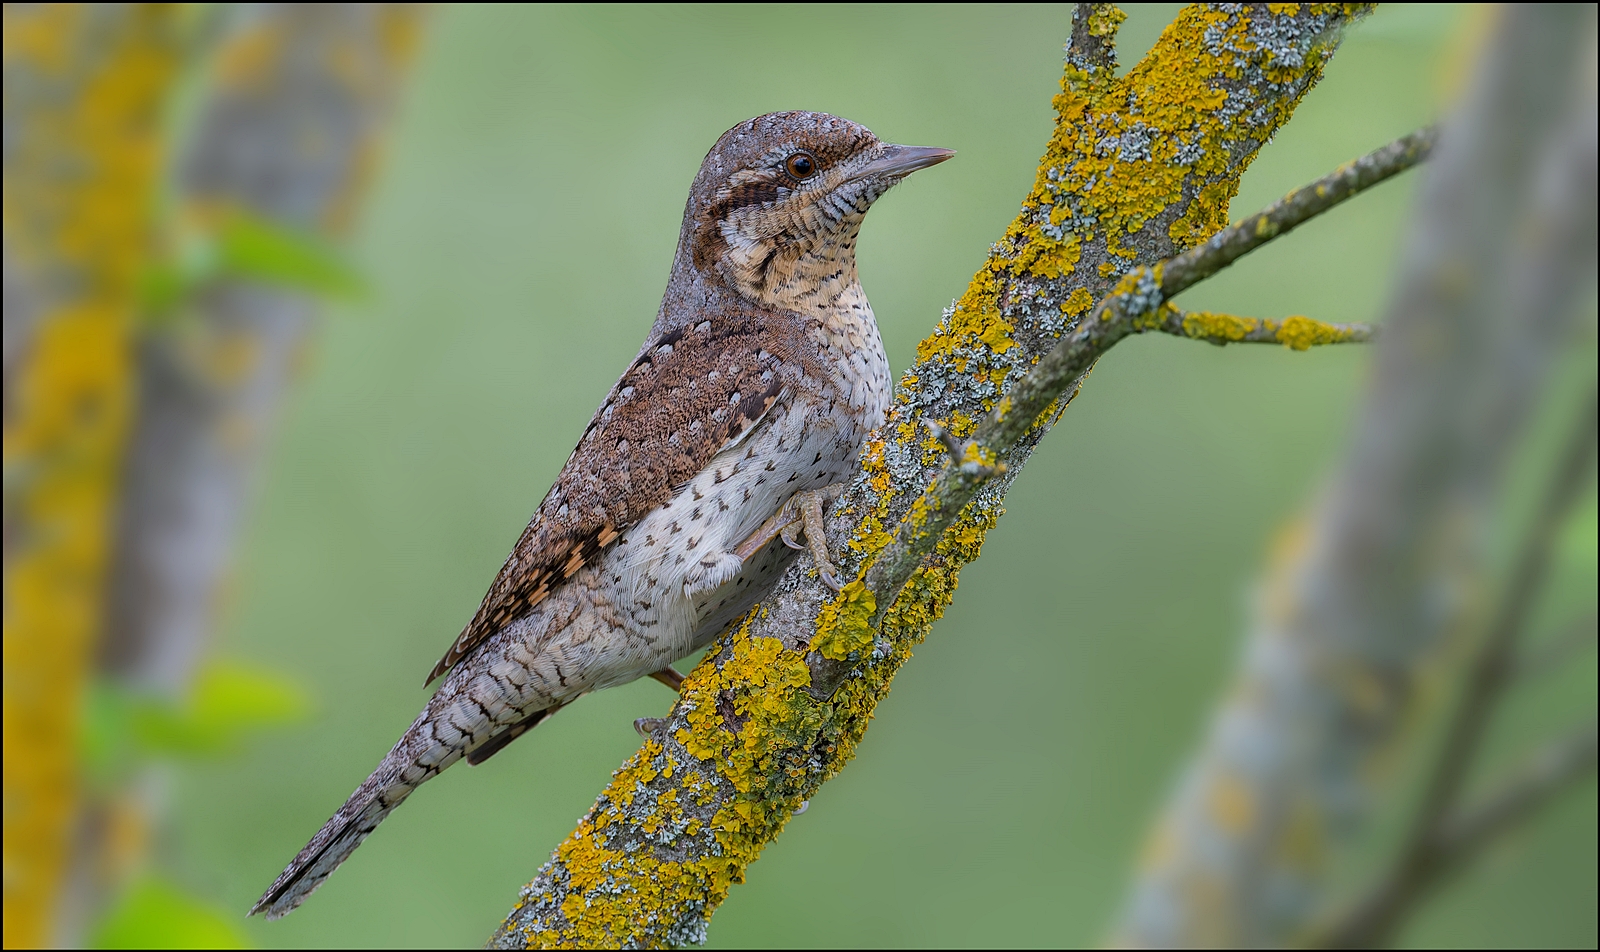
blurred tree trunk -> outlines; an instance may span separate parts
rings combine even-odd
[[[4,945],[9,948],[49,945],[79,797],[79,724],[99,619],[116,489],[134,388],[129,342],[134,329],[138,281],[153,252],[148,218],[161,168],[161,118],[180,61],[176,9],[170,5],[6,5],[4,13],[4,251],[5,255],[4,466]]]
[[[1496,585],[1486,578],[1485,545],[1513,454],[1524,445],[1552,358],[1573,342],[1577,293],[1594,273],[1596,242],[1594,8],[1528,4],[1504,8],[1463,102],[1442,130],[1438,151],[1419,193],[1399,282],[1382,325],[1372,378],[1347,453],[1309,511],[1272,556],[1235,680],[1181,782],[1156,823],[1115,938],[1117,945],[1271,947],[1306,941],[1330,911],[1326,879],[1333,848],[1363,828],[1396,761],[1395,745],[1415,733],[1418,689],[1447,646],[1483,626]],[[1424,814],[1449,804],[1423,802]]]
[[[279,261],[276,275],[237,273],[273,271],[273,260],[240,261],[225,247],[261,234],[263,225],[282,233],[285,248],[264,255],[316,256],[315,246],[292,247],[297,240],[338,239],[346,234],[377,157],[381,139],[418,33],[420,9],[409,5],[269,5],[238,8],[227,26],[204,85],[204,102],[176,173],[174,245],[200,248],[220,260],[216,273],[180,276],[185,285],[168,313],[140,334],[137,358],[138,403],[121,492],[102,663],[106,671],[131,685],[179,696],[188,688],[212,631],[254,471],[321,303],[316,274],[293,274],[296,267],[315,269],[317,261]]]
[[[100,662],[104,675],[123,690],[181,705],[188,700],[220,615],[237,537],[248,512],[253,478],[327,293],[339,291],[340,266],[326,248],[347,234],[374,167],[419,31],[422,7],[404,4],[265,4],[229,8],[202,81],[201,103],[177,162],[168,238],[173,257],[170,298],[159,303],[134,344],[137,403],[120,485]],[[140,845],[161,817],[160,764],[150,764],[86,815],[76,890],[83,910],[98,908],[146,859]]]
[[[5,945],[77,944],[128,874],[145,862],[150,824],[160,810],[148,761],[112,790],[85,791],[80,716],[95,665],[123,689],[183,704],[209,639],[253,473],[323,296],[351,283],[321,244],[348,232],[417,37],[422,10],[414,5],[264,5],[224,8],[193,128],[170,182],[163,182],[176,78],[196,48],[179,37],[202,19],[170,5],[10,5],[5,8],[4,412],[5,426]],[[164,184],[171,192],[165,230],[156,223]]]

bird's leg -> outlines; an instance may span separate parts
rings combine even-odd
[[[735,555],[746,561],[774,538],[795,519],[795,515],[785,505],[735,548]]]
[[[736,548],[735,552],[741,559],[748,559],[775,537],[781,537],[784,543],[792,549],[808,548],[812,554],[820,579],[835,592],[840,590],[836,569],[827,550],[823,518],[823,503],[835,501],[844,492],[844,483],[835,483],[820,489],[804,491],[796,494],[773,516]],[[803,547],[797,537],[803,531],[807,543]]]
[[[662,669],[650,674],[650,677],[667,686],[676,692],[680,691],[685,677],[669,664]]]
[[[684,678],[673,666],[669,664],[660,670],[651,673],[650,677],[668,686],[676,692],[680,691]],[[650,737],[666,725],[668,718],[659,718],[643,717],[635,720],[634,725],[636,732],[643,737]]]
[[[807,545],[812,555],[820,579],[834,592],[841,591],[841,585],[827,549],[823,516],[823,500],[831,502],[841,496],[845,484],[837,483],[820,489],[799,493],[788,503],[799,508],[800,518],[779,532],[783,542],[793,549],[799,549],[800,545],[794,537],[799,531],[804,533]]]

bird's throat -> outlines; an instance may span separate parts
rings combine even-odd
[[[855,256],[856,228],[845,233],[829,235],[804,244],[778,241],[774,238],[752,238],[732,229],[727,229],[727,248],[719,263],[719,269],[725,279],[742,295],[761,304],[810,316],[823,317],[838,307],[845,298],[860,293]]]

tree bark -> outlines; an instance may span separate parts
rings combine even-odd
[[[406,4],[260,4],[219,10],[196,118],[174,161],[172,214],[164,223],[169,269],[186,248],[203,248],[214,270],[180,275],[171,300],[149,301],[131,347],[135,409],[121,469],[98,662],[100,675],[122,692],[181,708],[188,706],[224,603],[235,546],[249,509],[255,474],[325,303],[317,289],[240,271],[224,248],[238,228],[272,229],[286,240],[332,245],[346,234],[372,172],[395,100],[418,37],[423,8]],[[127,778],[84,802],[67,903],[78,911],[65,920],[89,924],[149,861],[148,846],[161,835],[168,763],[146,757]]]
[[[137,358],[138,407],[125,466],[101,664],[109,674],[130,686],[179,698],[186,692],[212,632],[254,473],[322,303],[317,291],[225,272],[201,278],[139,335]],[[271,4],[234,9],[220,39],[196,126],[177,165],[173,244],[217,244],[240,214],[294,234],[332,242],[346,234],[375,162],[420,26],[421,8],[404,4]]]

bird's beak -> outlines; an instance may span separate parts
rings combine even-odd
[[[882,147],[880,156],[860,169],[846,181],[852,181],[873,176],[888,175],[902,177],[916,171],[944,162],[956,154],[954,150],[931,147],[921,147],[887,144]]]

